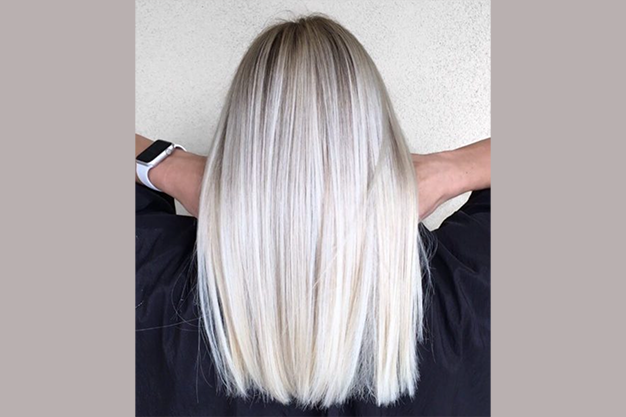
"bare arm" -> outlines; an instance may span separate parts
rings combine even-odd
[[[478,190],[491,187],[490,166],[491,168],[490,153],[491,138],[488,138],[454,150],[423,155],[417,154],[412,154],[418,182],[420,219],[424,219],[445,201],[469,191]]]
[[[180,202],[191,215],[197,216],[202,179],[204,172],[206,161],[206,157],[181,150],[177,148],[171,155],[154,168],[150,170],[149,175],[150,180],[155,186]],[[136,134],[136,151],[135,156],[137,156],[153,143],[153,141],[142,136]],[[136,174],[135,176],[136,182],[141,183]]]
[[[490,169],[490,147],[491,139],[485,139],[467,146],[453,150],[424,155],[412,154],[418,182],[420,219],[427,217],[442,203],[465,192],[487,188],[491,186]],[[154,185],[179,201],[191,215],[197,216],[202,179],[206,162],[206,157],[177,149],[159,165],[150,171],[150,180]],[[136,135],[136,156],[148,147],[152,141],[140,135]]]

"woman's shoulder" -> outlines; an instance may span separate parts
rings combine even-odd
[[[195,246],[196,228],[197,222],[195,218],[188,216],[177,215],[173,198],[166,194],[154,191],[142,185],[136,185],[135,245],[136,279],[138,287],[145,285],[152,288],[154,282],[160,279],[160,285],[168,285],[166,277],[174,275],[189,267]]]
[[[142,185],[136,185],[135,249],[136,315],[138,329],[164,325],[163,317],[177,316],[171,302],[163,302],[163,294],[167,294],[174,299],[182,299],[181,294],[188,287],[187,282],[194,266],[193,255],[195,249],[196,219],[192,217],[176,215],[174,200],[166,194],[154,191]],[[177,306],[175,310],[182,307]]]
[[[433,232],[440,250],[447,252],[457,261],[475,270],[481,269],[490,264],[491,218],[491,188],[472,192],[467,202],[458,210],[442,222],[441,226]]]
[[[166,251],[174,255],[181,250],[186,250],[194,244],[197,220],[190,216],[177,215],[173,198],[169,195],[152,190],[142,185],[137,184],[135,195],[136,200],[135,229],[137,263],[148,259],[143,259],[141,247],[150,247],[146,254],[151,258],[155,258],[159,251]]]
[[[135,194],[136,202],[135,222],[136,246],[137,256],[141,255],[139,249],[143,246],[151,246],[150,257],[156,256],[155,249],[160,248],[169,251],[176,248],[187,248],[195,238],[197,220],[190,216],[177,215],[174,200],[171,196],[150,189],[140,184],[136,184]]]
[[[457,211],[445,220],[437,230],[426,233],[425,243],[430,255],[429,262],[435,309],[441,310],[436,315],[452,321],[454,326],[458,326],[464,319],[474,321],[469,327],[476,331],[480,339],[489,340],[491,267],[490,240],[490,189],[473,192],[468,201]],[[461,329],[468,327],[462,324]]]
[[[431,242],[429,264],[431,275],[428,305],[430,305],[428,319],[431,329],[437,329],[434,335],[437,355],[440,361],[450,364],[452,370],[463,361],[477,361],[476,370],[488,364],[488,349],[490,345],[490,296],[491,290],[490,245],[490,189],[473,192],[466,203],[442,223],[439,229],[427,234]]]
[[[443,221],[441,225],[435,232],[438,234],[448,234],[451,230],[456,230],[460,227],[474,227],[485,228],[488,232],[490,225],[490,217],[491,189],[488,188],[480,190],[472,191],[467,201],[454,213]]]

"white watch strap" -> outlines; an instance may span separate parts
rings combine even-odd
[[[149,171],[155,166],[149,166],[138,163],[136,163],[136,172],[139,179],[141,183],[154,190],[160,192],[164,192],[158,188],[150,181],[149,176]],[[179,148],[186,152],[186,149],[182,146],[174,143],[174,149]]]
[[[149,179],[148,173],[151,168],[145,165],[137,163],[136,165],[136,169],[137,175],[142,184],[156,191],[161,192],[163,192],[162,191],[152,184],[150,180]]]

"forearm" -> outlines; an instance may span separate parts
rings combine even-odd
[[[485,139],[470,145],[454,150],[425,155],[412,155],[417,176],[420,204],[420,218],[425,218],[442,203],[465,192],[487,188],[491,186],[490,169],[490,139]],[[193,216],[197,215],[200,192],[206,161],[206,157],[176,149],[172,154],[149,172],[150,181],[158,188],[178,200]],[[152,141],[140,135],[136,135],[136,157],[151,145]],[[135,181],[140,182],[137,176]]]
[[[205,159],[198,155],[176,148],[173,153],[155,167],[150,170],[149,176],[152,183],[159,189],[175,198],[180,195],[181,191],[186,188],[189,182],[201,176],[204,170],[204,165]],[[154,142],[143,136],[135,134],[135,157],[148,148]],[[141,184],[136,172],[135,173],[135,181]]]
[[[151,182],[162,191],[178,200],[193,214],[197,204],[190,200],[190,196],[194,196],[199,195],[199,190],[206,160],[206,158],[177,148],[174,152],[155,167],[149,171],[149,177]],[[136,135],[136,151],[135,156],[137,156],[151,145],[153,141],[140,135]],[[141,183],[136,174],[135,176],[136,182]]]
[[[149,179],[159,189],[168,194],[173,196],[176,192],[182,170],[187,153],[177,148],[174,152],[155,167],[149,171]],[[154,141],[140,135],[136,134],[136,157],[151,145]],[[141,183],[141,182],[135,173],[136,182]]]
[[[442,152],[438,155],[449,165],[448,174],[449,178],[448,183],[450,186],[448,190],[451,198],[466,192],[488,188],[491,186],[491,177],[490,173],[491,161],[490,157],[491,143],[491,139],[488,138],[454,150]]]
[[[444,202],[466,192],[490,187],[490,139],[486,139],[458,149],[423,155],[413,153],[412,157],[417,177],[419,200],[420,218],[425,218]]]

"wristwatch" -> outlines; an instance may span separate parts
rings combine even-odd
[[[138,178],[143,184],[156,191],[163,192],[152,184],[148,176],[149,171],[160,163],[178,148],[187,151],[183,146],[162,140],[157,140],[153,143],[136,157],[136,170]]]

